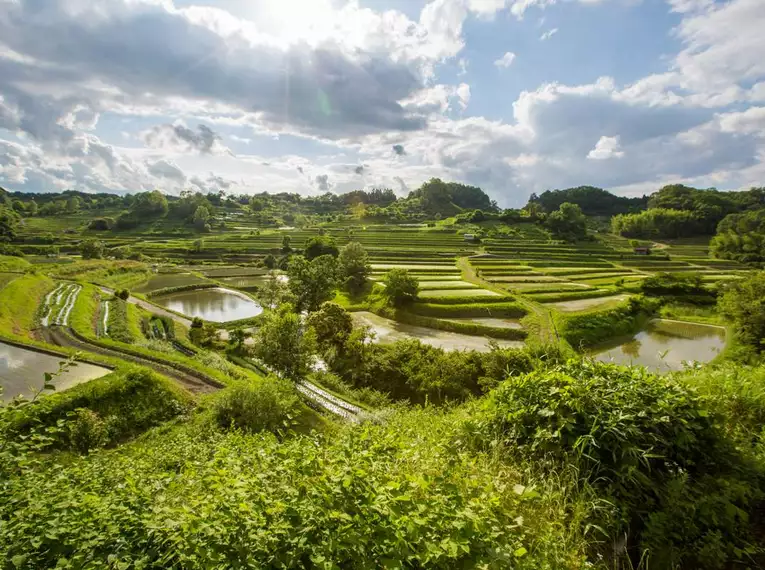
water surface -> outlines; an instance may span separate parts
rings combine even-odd
[[[597,360],[627,365],[631,364],[644,366],[652,371],[665,372],[684,369],[684,362],[706,363],[715,358],[725,346],[725,328],[706,325],[664,320],[657,320],[649,322],[645,329],[626,341],[622,340],[618,345],[603,346],[593,351],[593,355]]]
[[[426,344],[448,350],[475,350],[485,352],[489,350],[488,344],[491,339],[484,337],[461,334],[402,323],[385,318],[370,312],[352,312],[353,321],[357,325],[369,326],[376,335],[375,341],[388,344],[404,339],[414,338]],[[515,341],[494,339],[500,347],[520,348],[524,346],[523,341]]]
[[[3,401],[7,401],[18,395],[23,395],[29,397],[33,396],[33,391],[42,387],[45,372],[56,372],[61,361],[66,359],[62,357],[57,357],[10,345],[0,342],[0,385],[4,389],[0,397]],[[94,365],[82,363],[77,363],[54,382],[57,391],[61,391],[72,386],[106,375],[110,370]]]
[[[156,303],[169,309],[191,317],[199,317],[205,320],[215,322],[225,322],[255,317],[263,312],[262,307],[255,301],[243,294],[222,288],[203,289],[179,292],[160,296],[153,299]]]

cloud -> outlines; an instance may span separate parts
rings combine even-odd
[[[500,68],[506,68],[510,66],[516,58],[516,54],[512,52],[506,52],[502,57],[494,61],[494,65]]]
[[[398,156],[403,156],[407,154],[405,149],[403,145],[399,144],[396,144],[392,146],[392,148],[393,152]]]
[[[319,191],[325,193],[330,191],[331,185],[329,182],[329,176],[325,174],[323,175],[317,175],[315,178],[315,183]]]
[[[467,108],[471,97],[471,93],[470,86],[466,83],[461,83],[456,90],[456,95],[458,99],[458,103],[463,111]]]
[[[549,39],[559,31],[558,28],[553,28],[543,33],[540,37],[540,41],[545,41]]]
[[[168,161],[163,159],[148,165],[148,172],[153,175],[160,178],[166,178],[180,183],[185,182],[186,177],[182,170],[176,165]]]
[[[598,141],[593,149],[588,153],[587,158],[594,160],[603,160],[611,158],[621,158],[624,156],[624,152],[620,150],[619,136],[612,137],[602,136]]]
[[[358,165],[360,166],[356,166],[354,169],[355,174],[360,175],[364,174],[365,168],[363,165]]]
[[[215,131],[203,124],[198,125],[196,132],[182,124],[163,124],[154,127],[143,135],[143,139],[146,145],[153,148],[166,149],[179,149],[207,154],[218,152],[230,152],[220,143],[221,137]]]

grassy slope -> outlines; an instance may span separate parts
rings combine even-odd
[[[28,274],[20,277],[10,283],[0,291],[0,332],[7,335],[27,339],[31,338],[31,332],[35,325],[36,313],[45,296],[54,286],[53,280],[41,275]]]

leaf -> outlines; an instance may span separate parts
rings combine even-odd
[[[514,555],[516,558],[520,558],[526,555],[527,553],[528,552],[526,548],[522,547],[520,547],[514,551]]]

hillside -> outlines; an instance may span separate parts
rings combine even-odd
[[[308,198],[286,194],[247,196],[203,195],[7,194],[0,268],[0,529],[0,558],[8,568],[587,568],[714,569],[765,566],[762,511],[765,500],[765,320],[760,189],[732,195],[706,190],[666,188],[648,198],[628,201],[589,187],[542,194],[522,210],[501,210],[479,188],[433,180],[403,199],[384,189]],[[666,239],[644,224],[645,237],[625,237],[617,232],[648,217],[659,224],[656,211],[693,220],[699,233]],[[709,219],[721,220],[709,234]]]

